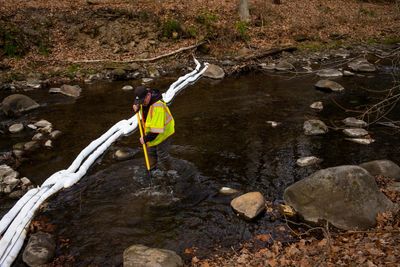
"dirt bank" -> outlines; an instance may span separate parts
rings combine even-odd
[[[96,72],[108,61],[131,61],[152,58],[206,41],[202,46],[197,47],[196,55],[210,58],[223,59],[237,56],[246,48],[245,53],[289,45],[307,49],[319,49],[323,47],[335,47],[357,43],[369,43],[376,42],[395,43],[400,41],[400,8],[395,1],[362,2],[353,0],[327,1],[283,1],[278,5],[268,1],[250,1],[251,23],[240,22],[237,13],[237,1],[165,1],[93,0],[27,1],[3,0],[0,9],[0,76],[3,81],[17,79],[30,72],[39,72],[49,76],[75,75],[78,70],[84,75]],[[183,51],[185,57],[169,57],[165,60],[152,62],[172,68],[178,68],[187,62],[187,55],[196,49]]]

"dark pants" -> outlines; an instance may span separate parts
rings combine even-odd
[[[156,146],[148,147],[148,152],[150,167],[151,171],[157,168],[161,168],[167,170],[171,169],[171,161],[169,153],[169,148],[171,144],[171,138],[168,138]]]

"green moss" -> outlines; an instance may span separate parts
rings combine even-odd
[[[238,33],[240,38],[244,41],[248,41],[250,39],[248,33],[248,23],[247,23],[243,21],[237,21],[235,25],[235,28],[237,32]]]
[[[177,36],[178,33],[181,32],[181,26],[180,22],[174,19],[168,19],[162,23],[162,33],[163,37],[165,37],[169,38]]]

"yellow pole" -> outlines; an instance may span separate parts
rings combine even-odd
[[[142,111],[142,105],[140,108],[140,111],[136,113],[138,122],[138,125],[140,132],[141,137],[144,137],[144,129],[142,128],[143,126],[141,120],[141,116],[143,116]],[[146,144],[145,143],[141,146],[143,146],[144,153],[146,165],[147,170],[150,171],[150,167]],[[140,117],[139,114],[139,113],[141,113]]]

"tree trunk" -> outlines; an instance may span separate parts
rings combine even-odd
[[[240,0],[239,7],[239,14],[240,20],[246,22],[250,22],[250,16],[249,11],[248,0]]]

